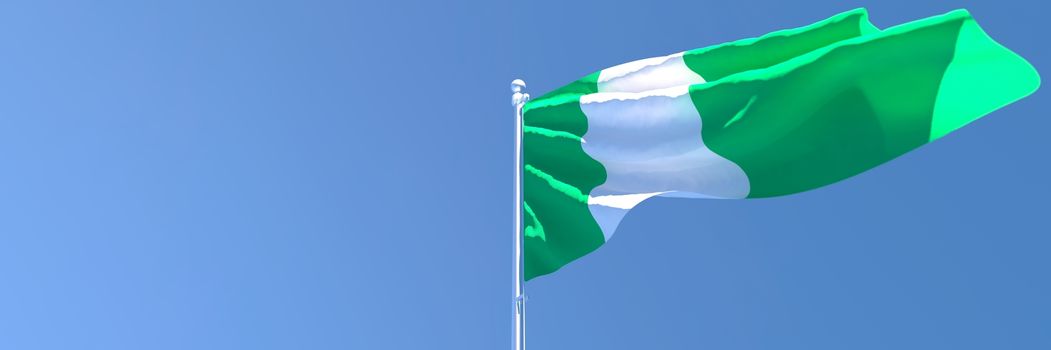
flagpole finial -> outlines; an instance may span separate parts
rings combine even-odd
[[[514,79],[511,83],[511,89],[514,93],[512,97],[512,101],[513,105],[520,108],[530,99],[529,93],[524,93],[523,91],[526,86],[525,82],[521,79]]]

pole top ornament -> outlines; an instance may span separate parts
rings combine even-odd
[[[512,91],[517,93],[522,91],[522,89],[526,87],[526,85],[524,81],[520,79],[516,79],[511,82],[511,89]]]
[[[513,92],[512,103],[515,107],[520,109],[530,98],[529,94],[522,92],[526,85],[524,81],[520,79],[516,79],[511,82],[511,89]]]

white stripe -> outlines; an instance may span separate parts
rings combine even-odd
[[[656,196],[703,198],[745,198],[749,191],[749,182],[743,170],[736,164],[711,151],[703,142],[701,135],[701,118],[689,95],[689,85],[637,93],[599,93],[581,96],[581,107],[588,120],[587,143],[582,145],[585,152],[604,166],[607,173],[607,181],[590,192],[589,208],[602,229],[604,236],[608,240],[627,211],[646,199]]]
[[[672,55],[643,59],[615,66],[601,71],[598,78],[598,92],[639,92],[677,86],[703,83],[706,81],[702,77],[688,68],[685,63],[683,57],[684,53],[680,52]]]
[[[651,197],[665,193],[667,192],[654,192],[650,193],[643,193],[619,195],[589,196],[588,203],[590,205],[596,205],[619,209],[631,209],[639,203]]]

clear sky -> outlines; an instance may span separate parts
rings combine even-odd
[[[0,2],[0,349],[502,349],[510,346],[513,117],[508,84],[523,77],[534,97],[602,67],[804,25],[855,7],[868,6],[875,25],[883,27],[966,7],[993,37],[1026,58],[1046,75],[1050,70],[1046,6],[1033,1],[831,1],[803,3],[786,1],[520,1],[439,2],[355,1],[68,1]],[[530,349],[1051,349],[1051,235],[1048,88],[1042,90],[947,137],[856,178],[801,195],[752,201],[652,200],[629,214],[610,243],[557,273],[528,282]]]

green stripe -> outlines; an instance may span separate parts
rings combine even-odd
[[[810,51],[847,39],[879,31],[869,22],[867,11],[863,9],[855,9],[804,27],[773,32],[757,38],[746,39],[709,47],[687,51],[684,56],[684,61],[689,68],[700,75],[707,81],[711,82],[736,73],[769,67]]]
[[[587,119],[580,107],[579,98],[581,94],[596,90],[594,74],[569,86],[529,102],[524,110],[523,145],[524,172],[523,183],[525,216],[524,237],[524,272],[526,280],[555,271],[572,261],[598,248],[604,241],[604,236],[591,214],[587,205],[588,193],[605,181],[606,173],[601,164],[586,155],[582,148],[581,137],[587,130]]]
[[[523,184],[525,205],[529,206],[533,214],[532,225],[525,226],[525,231],[544,231],[544,237],[524,235],[524,272],[526,280],[555,271],[572,261],[596,249],[604,242],[604,238],[586,203],[586,196],[582,202],[580,197],[566,194],[565,187],[552,186],[550,179],[531,171],[525,171],[523,178]]]
[[[973,21],[966,11],[955,11],[948,14],[906,24],[879,33],[840,42],[767,69],[746,72],[716,82],[691,87],[691,95],[703,118],[703,140],[713,151],[741,166],[748,176],[751,187],[750,197],[767,197],[795,193],[830,184],[867,170],[928,142],[931,134],[935,102],[946,68],[952,60],[962,25]],[[985,73],[977,71],[965,78],[980,81]],[[737,114],[750,103],[743,116]]]
[[[992,40],[973,20],[966,20],[962,25],[956,47],[954,58],[948,67],[940,86],[935,107],[929,139],[935,140],[987,114],[1033,93],[1040,86],[1040,79],[1035,69],[1021,57]]]

